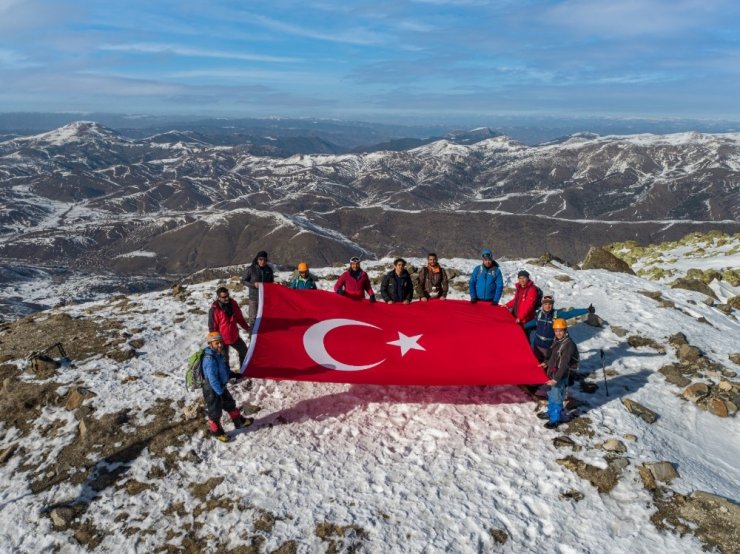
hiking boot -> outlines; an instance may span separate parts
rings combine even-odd
[[[219,441],[222,442],[226,443],[231,441],[232,439],[229,435],[225,433],[223,429],[222,429],[218,431],[209,431],[210,436]]]
[[[560,424],[560,422],[554,422],[548,421],[544,426],[545,428],[550,429],[556,429]]]
[[[248,427],[254,422],[253,418],[247,418],[240,414],[238,417],[233,420],[234,429],[239,429],[243,428]]]

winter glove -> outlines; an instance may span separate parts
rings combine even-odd
[[[495,300],[491,302],[491,305],[494,306],[498,306],[498,301],[495,301]]]
[[[335,292],[340,295],[345,296],[345,291],[342,289],[340,289]]]
[[[376,298],[375,295],[370,295],[369,299],[370,303],[374,303],[376,302]]]
[[[470,301],[472,304],[476,304],[477,302],[477,298],[471,298]]]
[[[593,305],[591,303],[587,309],[588,313],[593,314],[595,313],[595,309]]]

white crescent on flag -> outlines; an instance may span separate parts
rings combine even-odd
[[[386,360],[384,359],[372,364],[364,365],[352,365],[342,363],[332,357],[327,351],[324,343],[324,339],[327,334],[334,329],[344,326],[361,326],[374,328],[380,330],[379,327],[360,321],[348,319],[329,319],[317,323],[308,328],[303,336],[303,342],[304,348],[309,357],[315,362],[325,368],[340,371],[360,371],[369,369],[378,366]]]

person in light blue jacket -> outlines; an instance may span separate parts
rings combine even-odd
[[[498,305],[500,299],[503,291],[503,277],[498,264],[493,258],[491,250],[486,249],[481,252],[482,262],[473,271],[469,283],[470,302],[474,304],[479,300],[489,302],[493,305]]]

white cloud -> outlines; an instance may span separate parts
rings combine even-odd
[[[231,59],[250,61],[274,63],[290,63],[303,61],[298,58],[265,55],[236,51],[217,50],[196,48],[178,45],[166,44],[137,42],[139,43],[111,44],[101,45],[99,50],[136,53],[169,54],[190,57],[197,57]]]
[[[375,32],[366,29],[356,28],[342,32],[323,32],[312,29],[275,20],[267,17],[254,14],[243,14],[248,16],[249,22],[258,24],[267,28],[287,34],[324,41],[360,45],[372,45],[386,42],[386,38]]]
[[[545,13],[545,20],[551,24],[577,30],[585,34],[613,37],[674,34],[691,28],[703,28],[710,19],[721,18],[723,1],[708,2],[702,0],[567,0],[555,6]]]

